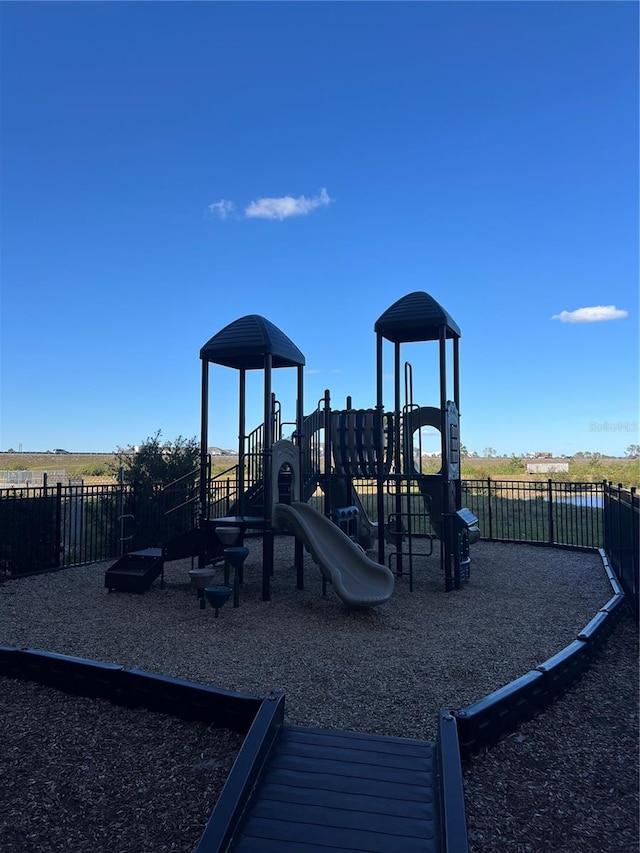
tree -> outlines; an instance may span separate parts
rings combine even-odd
[[[625,451],[625,455],[632,459],[636,459],[640,454],[640,445],[636,444],[630,444]]]
[[[513,453],[510,458],[509,465],[509,471],[516,473],[520,473],[524,472],[525,468],[523,463],[520,457]]]
[[[137,449],[132,446],[125,448],[118,448],[115,454],[117,461],[114,468],[123,470],[123,478],[125,483],[135,483],[139,486],[146,488],[156,485],[165,485],[197,469],[200,453],[199,444],[196,438],[186,439],[181,436],[172,441],[162,442],[160,429],[154,435],[149,437]]]
[[[484,450],[484,454],[486,458],[494,458],[497,454],[495,449],[491,447],[486,447]]]
[[[598,452],[593,452],[590,454],[588,468],[592,471],[598,472],[601,468],[602,454]]]

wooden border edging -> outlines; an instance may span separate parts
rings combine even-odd
[[[238,827],[277,733],[283,722],[285,698],[283,694],[274,693],[264,699],[250,729],[246,736],[232,768],[199,842],[194,853],[220,853],[227,849]]]
[[[452,716],[456,719],[462,761],[467,761],[474,755],[492,746],[517,730],[522,723],[532,718],[545,709],[568,689],[583,674],[602,647],[622,612],[621,605],[627,600],[603,550],[597,549],[612,589],[613,595],[579,633],[574,641],[531,671],[466,707],[451,711]]]

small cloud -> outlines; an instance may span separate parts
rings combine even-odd
[[[307,215],[322,206],[328,205],[331,201],[325,188],[322,188],[314,198],[309,198],[302,196],[295,198],[288,196],[272,198],[261,198],[256,201],[252,201],[245,209],[244,213],[247,218],[260,218],[281,221],[290,217]]]
[[[305,371],[307,375],[316,375],[321,373],[322,372],[320,369],[310,368]]]
[[[580,308],[573,311],[563,311],[551,317],[554,320],[559,320],[564,323],[588,323],[601,322],[622,319],[628,316],[628,311],[619,309],[612,305],[608,306],[596,306]]]
[[[235,204],[231,201],[222,199],[219,201],[208,205],[208,209],[212,215],[215,215],[222,219],[226,219],[229,214],[235,209]]]

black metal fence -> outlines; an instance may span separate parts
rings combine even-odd
[[[462,484],[462,503],[467,506],[478,516],[482,539],[593,548],[604,547],[604,483],[582,483],[547,481],[511,481],[486,479],[482,480],[465,480]]]
[[[126,552],[142,548],[162,546],[165,542],[197,524],[198,502],[197,477],[188,476],[164,488],[142,490],[131,485],[63,485],[0,489],[0,572],[15,576],[115,558]],[[478,515],[482,539],[591,548],[604,548],[632,606],[638,612],[639,499],[636,490],[605,483],[540,482],[488,480],[467,480],[462,483],[462,502]],[[358,483],[364,511],[375,520],[374,483]],[[229,500],[233,495],[216,494],[216,498]]]
[[[62,567],[116,558],[123,553],[140,548],[160,547],[166,538],[179,532],[185,525],[192,523],[193,511],[188,520],[178,515],[167,515],[167,509],[184,498],[172,492],[165,493],[160,487],[145,491],[130,485],[64,485],[58,483],[53,486],[26,487],[0,490],[0,572],[14,576],[54,570]]]
[[[637,623],[639,618],[639,561],[640,539],[640,499],[635,488],[626,489],[619,485],[606,484],[604,490],[604,502],[605,530],[604,547],[614,571],[622,587],[634,613]]]

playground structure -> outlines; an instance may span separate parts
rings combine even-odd
[[[202,347],[201,459],[197,492],[190,500],[198,502],[197,526],[182,537],[180,550],[170,542],[165,550],[165,558],[197,554],[200,568],[222,552],[216,531],[227,526],[240,529],[240,542],[248,532],[261,534],[263,546],[262,599],[268,601],[273,570],[274,533],[281,528],[296,534],[295,561],[298,588],[303,588],[303,544],[307,547],[323,574],[348,606],[371,606],[387,599],[393,590],[393,577],[407,573],[413,589],[416,537],[440,540],[440,561],[446,590],[460,589],[469,579],[470,546],[479,536],[476,517],[461,505],[459,422],[459,328],[446,311],[427,293],[414,291],[396,302],[375,322],[377,398],[375,408],[353,409],[350,397],[344,410],[332,410],[329,390],[310,415],[304,416],[304,355],[282,331],[260,315],[247,315],[226,326]],[[239,371],[238,462],[235,468],[212,478],[208,453],[209,395],[209,367],[212,363]],[[402,367],[401,346],[407,342],[438,342],[439,405],[422,407],[413,401],[413,368],[408,362]],[[272,391],[272,370],[295,368],[297,381],[295,421],[283,423],[280,405]],[[263,423],[247,434],[247,371],[263,371]],[[425,426],[439,430],[441,469],[437,474],[423,472],[420,433]],[[394,394],[393,409],[386,412],[383,396],[383,341],[394,344]],[[357,489],[365,482],[375,485],[375,505],[365,510]],[[447,350],[452,348],[453,399],[449,399]],[[377,565],[352,540],[367,548],[377,547]],[[388,569],[385,565],[385,542],[393,544]],[[308,503],[321,494],[322,512]],[[293,427],[291,440],[283,439],[284,427]],[[378,520],[371,521],[372,508]]]

